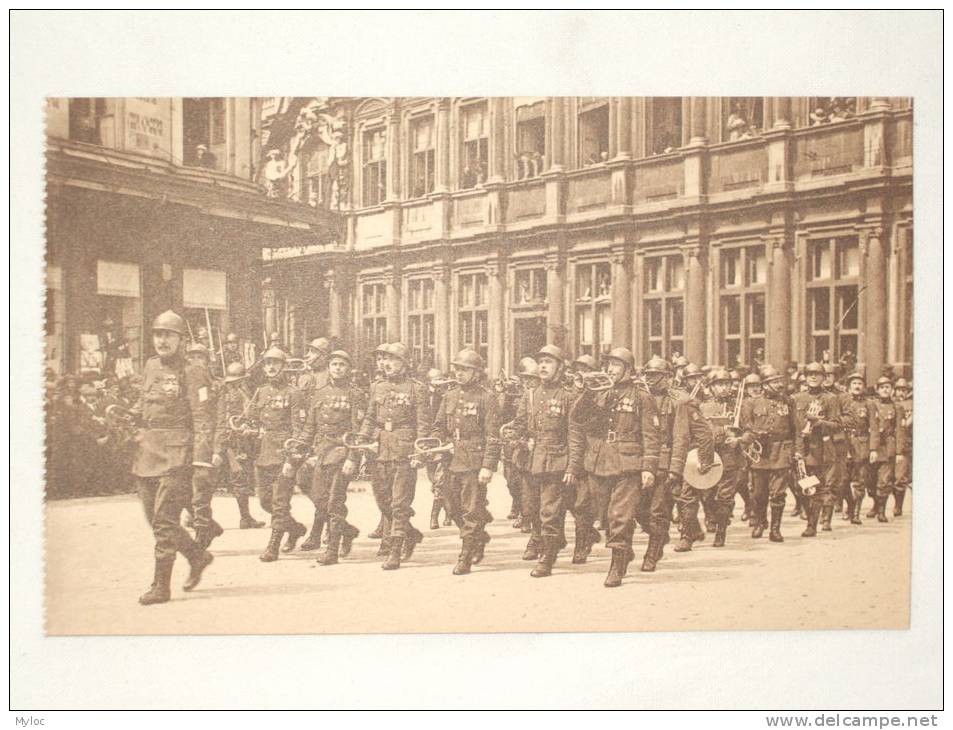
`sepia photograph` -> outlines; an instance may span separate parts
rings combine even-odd
[[[939,264],[939,240],[914,241],[914,138],[921,122],[920,97],[878,77],[786,87],[742,82],[641,84],[558,87],[526,77],[520,95],[464,75],[432,86],[445,94],[356,95],[385,85],[349,84],[340,67],[303,83],[256,83],[243,95],[225,83],[122,83],[119,95],[95,84],[42,87],[42,272],[38,272],[43,379],[32,409],[41,421],[39,614],[44,639],[100,641],[158,637],[340,636],[505,635],[516,644],[548,634],[667,634],[674,647],[701,632],[850,632],[861,638],[911,630],[915,539],[942,483],[914,468],[914,403],[925,374],[914,361],[926,314],[914,280]]]

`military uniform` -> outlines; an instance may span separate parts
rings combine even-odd
[[[794,403],[787,395],[770,393],[766,390],[762,395],[745,399],[742,404],[740,426],[743,432],[742,440],[747,445],[756,440],[762,444],[762,453],[759,462],[750,464],[753,537],[761,537],[768,520],[767,512],[769,504],[771,508],[771,528],[776,541],[780,541],[780,523],[785,501],[785,492],[791,469],[796,428]]]
[[[514,442],[508,442],[503,444],[501,452],[501,460],[503,464],[503,473],[507,488],[511,498],[511,510],[507,518],[518,521],[513,527],[521,527],[524,519],[529,520],[524,515],[522,506],[523,502],[523,476],[521,470],[514,464],[514,456],[519,446]],[[519,401],[521,396],[505,392],[501,392],[498,399],[499,419],[501,424],[510,422],[515,418]]]
[[[257,438],[247,434],[233,432],[229,422],[234,418],[243,419],[252,397],[246,393],[244,382],[240,380],[225,383],[217,398],[214,452],[222,458],[222,465],[219,473],[238,503],[242,528],[263,526],[253,519],[249,510],[249,498],[254,492],[252,469],[252,464],[257,448]]]
[[[897,428],[897,452],[895,462],[894,493],[895,502],[894,507],[894,516],[901,516],[906,491],[910,488],[912,477],[913,410],[913,399],[908,397],[897,402],[899,422]]]
[[[872,468],[873,476],[876,480],[876,488],[875,507],[878,521],[886,522],[885,509],[887,500],[894,490],[894,475],[897,452],[899,423],[901,419],[901,409],[890,399],[876,398],[873,402],[877,412],[878,437],[876,441],[876,458]]]
[[[866,484],[868,480],[869,462],[870,452],[876,448],[879,437],[876,408],[870,400],[862,394],[855,397],[849,394],[841,398],[841,420],[845,430],[848,448],[847,479],[850,496],[849,504],[851,508],[849,519],[856,524],[860,524],[860,513]]]
[[[833,439],[834,433],[841,429],[839,397],[828,391],[818,388],[798,393],[793,396],[796,411],[797,427],[795,438],[795,451],[803,456],[807,474],[816,476],[819,480],[815,494],[808,498],[808,526],[803,535],[810,536],[815,533],[820,517],[824,530],[830,530],[834,504],[832,492],[838,473],[837,460],[838,456]],[[812,420],[807,417],[813,408],[818,414]],[[808,423],[812,423],[809,433],[805,433]]]
[[[324,387],[329,381],[328,369],[314,370],[309,369],[298,376],[295,385],[305,398],[310,401],[318,389]],[[310,460],[305,460],[298,468],[295,475],[295,484],[301,493],[311,498],[314,469]],[[320,534],[318,537],[318,544],[320,541]]]
[[[479,483],[478,476],[480,469],[495,471],[500,455],[499,429],[500,425],[496,395],[482,384],[481,379],[475,378],[471,382],[449,391],[443,397],[433,422],[432,435],[443,441],[452,440],[454,447],[443,492],[443,496],[451,518],[460,525],[460,535],[465,553],[469,552],[469,558],[482,557],[482,548],[490,539],[484,527],[493,519],[487,508],[487,484]]]
[[[327,383],[313,392],[306,422],[300,437],[313,446],[313,478],[309,493],[315,507],[315,521],[311,533],[318,547],[324,523],[329,522],[329,543],[325,563],[336,563],[341,539],[347,539],[347,544],[356,537],[357,530],[346,522],[347,513],[346,498],[350,477],[343,475],[342,467],[346,459],[356,460],[356,454],[350,454],[342,441],[344,434],[358,430],[363,408],[363,392],[347,383],[339,384],[329,378]]]
[[[673,471],[670,467],[676,415],[678,404],[688,400],[688,393],[682,390],[667,388],[663,391],[652,391],[651,396],[655,402],[657,417],[659,424],[660,448],[655,477],[655,483],[652,488],[643,492],[641,511],[642,517],[640,521],[646,532],[662,534],[662,547],[668,542],[673,503],[673,489],[680,481],[681,470],[676,473],[676,480],[672,480],[671,475]],[[704,532],[698,538],[703,538]]]
[[[688,452],[691,448],[698,448],[700,467],[711,467],[714,459],[714,440],[712,430],[701,409],[701,403],[698,399],[685,397],[687,399],[675,403],[672,436],[672,446],[669,455],[668,472],[667,477],[673,491],[673,496],[678,507],[681,538],[676,550],[680,552],[691,550],[691,543],[705,537],[698,520],[698,513],[700,501],[705,498],[711,490],[699,490],[689,485],[682,477]]]
[[[441,509],[446,514],[446,525],[451,524],[450,512],[444,497],[448,475],[447,468],[449,457],[445,455],[440,455],[429,460],[425,466],[433,497],[430,529],[440,529],[440,515]],[[436,415],[445,394],[445,390],[431,387],[429,403],[432,420]]]
[[[716,532],[713,545],[717,547],[724,545],[727,528],[733,512],[736,494],[741,493],[747,509],[748,501],[748,461],[741,442],[737,440],[732,444],[727,443],[729,438],[736,435],[731,423],[731,417],[736,403],[729,393],[724,399],[710,399],[702,402],[701,409],[711,428],[715,451],[721,459],[723,470],[721,478],[712,489]]]

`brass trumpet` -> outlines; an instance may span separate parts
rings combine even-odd
[[[743,379],[739,386],[736,397],[732,423],[729,430],[734,436],[740,438],[742,431],[740,424],[741,410],[744,397],[745,385]],[[745,457],[752,463],[756,463],[760,462],[763,451],[763,446],[761,442],[756,439],[751,443],[743,447],[742,451]]]
[[[460,385],[456,378],[438,378],[430,381],[430,385],[436,389],[452,389]]]
[[[354,432],[348,432],[343,435],[342,440],[343,445],[350,449],[358,451],[366,451],[373,454],[377,454],[379,447],[379,442],[367,436]]]
[[[283,372],[292,373],[305,373],[309,368],[308,362],[303,358],[288,358],[283,369]]]
[[[135,422],[135,417],[132,412],[120,405],[116,404],[110,404],[105,410],[103,419],[103,423],[111,435],[114,436],[119,443],[125,443],[134,440],[138,429]]]
[[[614,382],[610,376],[605,372],[600,370],[582,373],[575,373],[576,382],[581,384],[584,389],[595,392],[599,392],[609,390],[614,387]]]
[[[285,440],[283,444],[284,453],[291,458],[298,458],[302,459],[306,458],[311,451],[311,444],[303,440],[291,437]]]
[[[410,458],[412,462],[419,464],[429,460],[434,457],[438,457],[444,454],[452,454],[454,450],[454,446],[452,442],[443,443],[439,438],[433,437],[423,437],[415,440],[414,445],[414,451]]]

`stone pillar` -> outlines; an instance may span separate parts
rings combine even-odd
[[[399,268],[393,267],[385,274],[386,296],[386,318],[387,342],[399,341],[401,337],[400,314],[401,284],[401,274]]]
[[[706,131],[707,119],[706,115],[707,97],[691,97],[690,102],[690,134],[689,145],[703,145],[707,143],[707,135]]]
[[[766,360],[781,371],[791,358],[791,325],[792,321],[791,302],[791,289],[793,273],[791,248],[783,234],[767,242],[771,265],[770,288],[766,302],[767,329],[766,336]]]
[[[548,305],[547,318],[547,341],[562,347],[566,347],[566,330],[564,318],[564,291],[565,285],[564,268],[565,262],[563,257],[556,251],[547,255],[546,260],[547,282],[547,301]]]
[[[774,101],[774,117],[773,128],[778,129],[788,129],[792,127],[792,106],[790,97],[777,97]]]
[[[505,153],[506,149],[505,138],[504,97],[491,97],[489,101],[490,117],[490,154],[488,176],[488,182],[502,182],[505,176]]]
[[[564,166],[565,162],[563,151],[565,144],[565,139],[564,110],[565,102],[564,97],[556,97],[552,98],[551,135],[552,139],[551,148],[551,155],[549,167],[550,170],[562,170]]]
[[[435,347],[436,367],[446,372],[449,368],[451,356],[451,343],[450,339],[451,325],[451,310],[449,294],[449,287],[451,272],[449,265],[441,263],[434,268],[432,274],[434,281],[435,331]]]
[[[888,98],[884,97],[872,97],[869,109],[871,111],[885,111],[890,109],[890,103]]]
[[[262,305],[264,312],[264,327],[268,336],[278,331],[277,298],[272,279],[270,277],[263,280],[261,284],[261,291]]]
[[[450,124],[450,104],[448,99],[440,98],[437,103],[436,116],[436,146],[435,155],[436,159],[435,182],[435,192],[445,192],[449,190],[450,168],[450,149],[451,145]]]
[[[488,374],[492,378],[504,367],[505,357],[505,319],[506,319],[503,278],[505,274],[505,264],[498,259],[493,259],[488,262],[486,269],[488,284],[489,305],[488,310]]]
[[[697,241],[683,247],[685,272],[684,331],[685,354],[692,362],[703,363],[706,355],[706,313],[705,276],[701,257],[704,249]]]
[[[633,156],[632,142],[632,97],[628,96],[621,96],[616,106],[617,112],[616,135],[616,158],[628,159]]]
[[[867,289],[863,292],[860,304],[864,317],[862,322],[864,346],[864,357],[867,367],[867,383],[873,383],[880,375],[886,358],[887,302],[886,260],[883,238],[883,230],[878,227],[865,232],[861,254],[866,248],[866,279]]]
[[[622,246],[612,250],[611,259],[612,341],[612,347],[625,347],[631,349],[631,337],[632,333],[631,318],[631,298],[629,251]]]
[[[337,269],[332,269],[327,272],[325,279],[328,297],[328,336],[332,338],[340,338],[342,330],[340,295],[340,273]]]
[[[396,201],[400,199],[401,190],[400,181],[400,157],[401,153],[400,136],[400,112],[395,108],[391,112],[387,120],[387,171],[386,200],[391,201]]]

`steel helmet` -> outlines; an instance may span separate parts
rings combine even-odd
[[[572,364],[577,367],[581,365],[591,371],[598,369],[598,364],[595,358],[591,355],[587,354],[583,354],[574,360]]]
[[[523,357],[519,363],[519,376],[528,377],[538,377],[538,363],[531,357]]]
[[[756,373],[751,373],[745,377],[744,382],[745,386],[758,385],[762,385],[762,378]]]
[[[685,366],[681,377],[686,378],[699,377],[704,375],[704,373],[700,367],[697,364],[689,362]]]
[[[624,347],[615,347],[605,357],[608,359],[613,359],[622,362],[631,370],[635,368],[635,360],[634,356],[630,350]]]
[[[859,380],[863,383],[865,380],[864,376],[859,372],[853,372],[846,378],[847,384],[854,380]]]
[[[716,368],[709,373],[709,383],[712,384],[720,382],[731,382],[731,375],[723,368]],[[757,377],[756,375],[752,377]]]
[[[187,326],[185,320],[179,315],[171,310],[167,310],[156,317],[153,322],[151,330],[155,331],[159,330],[175,332],[184,337],[187,335]]]
[[[680,355],[673,359],[672,365],[675,369],[687,367],[690,364],[687,358],[683,355]]]
[[[207,358],[209,357],[209,350],[203,343],[196,341],[192,341],[188,346],[186,350],[186,355],[201,355]]]
[[[807,365],[804,370],[805,375],[817,374],[824,375],[827,371],[824,365],[820,363],[816,362],[812,362]]]
[[[760,379],[762,383],[767,383],[782,378],[781,374],[771,365],[765,365],[761,368]]]
[[[389,343],[380,343],[373,351],[374,355],[381,354],[389,354]]]
[[[465,348],[458,352],[455,358],[451,360],[451,365],[459,367],[463,367],[475,370],[481,370],[485,367],[482,357],[474,350],[469,348]]]
[[[911,387],[905,378],[900,378],[895,382],[894,387],[897,389],[908,389]]]
[[[262,360],[272,359],[281,361],[283,364],[287,359],[287,355],[282,349],[273,346],[266,350],[262,356]]]
[[[562,349],[555,345],[551,344],[546,344],[537,352],[535,356],[537,360],[542,356],[547,356],[555,359],[562,364],[566,362],[566,356]]]
[[[330,352],[330,343],[328,339],[323,337],[320,337],[313,340],[309,343],[309,348],[313,348],[326,355]]]
[[[239,362],[233,362],[228,365],[226,369],[226,374],[224,380],[227,383],[243,379],[246,377],[244,365]]]
[[[353,364],[351,356],[344,350],[334,350],[329,355],[329,361],[337,358],[345,360],[351,367]],[[314,346],[312,342],[312,346]]]
[[[238,344],[239,342],[239,337],[234,333],[229,333],[226,337],[226,343],[233,344],[231,343]]]
[[[672,372],[670,364],[663,358],[659,356],[653,356],[646,364],[643,369],[644,374],[659,374],[668,375]]]
[[[398,358],[405,363],[408,362],[409,357],[408,348],[402,342],[396,342],[388,345],[384,351],[387,354]]]
[[[877,381],[876,385],[878,388],[882,385],[886,384],[892,386],[893,383],[890,378],[885,376],[881,376]]]

